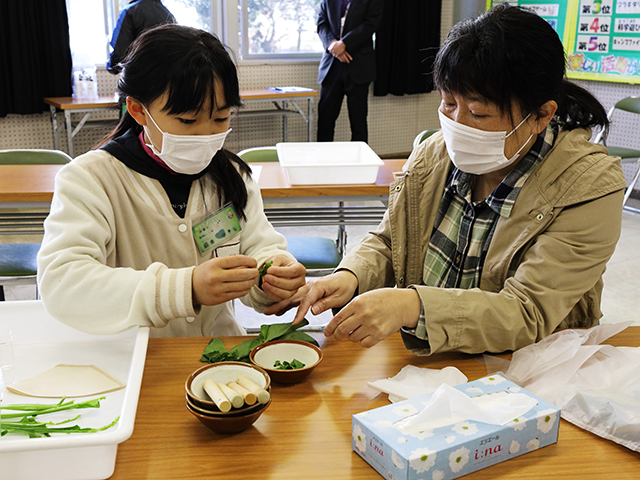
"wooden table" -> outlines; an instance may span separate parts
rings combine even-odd
[[[262,195],[268,203],[290,202],[311,203],[323,202],[377,200],[385,202],[388,195],[388,187],[394,178],[393,172],[399,171],[404,163],[404,159],[384,160],[384,166],[380,168],[375,184],[351,185],[293,186],[289,183],[286,174],[278,163],[252,164],[262,166],[259,182]],[[48,209],[54,192],[55,176],[64,165],[0,165],[0,209],[13,208]],[[372,206],[362,209],[351,207],[343,208],[341,213],[336,207],[308,208],[267,208],[266,213],[275,225],[301,226],[313,224],[336,225],[353,223],[366,224],[377,224],[385,210],[384,206],[378,207]],[[0,213],[0,234],[5,233],[18,234],[28,231],[16,223],[18,219],[15,214]],[[29,233],[41,233],[46,212],[30,214],[21,214],[20,218],[27,218],[23,227],[28,228]]]
[[[399,333],[368,350],[349,342],[337,342],[318,335],[325,358],[308,379],[295,386],[272,386],[272,404],[250,429],[235,435],[215,434],[206,428],[185,409],[184,383],[188,375],[204,364],[198,361],[209,338],[184,338],[150,339],[134,432],[131,438],[119,446],[113,480],[226,478],[231,479],[381,479],[380,475],[351,449],[351,414],[389,404],[386,396],[368,387],[366,382],[393,376],[407,364],[437,369],[450,365],[457,366],[471,381],[484,376],[486,371],[480,357],[458,354],[443,354],[430,357],[415,357],[404,348]],[[637,479],[640,471],[640,454],[587,432],[561,419],[558,443],[465,476],[470,479],[554,479],[558,478]],[[630,327],[606,342],[618,346],[640,346],[640,327]],[[222,339],[228,348],[247,338],[243,337],[226,337]]]
[[[63,113],[65,120],[69,155],[74,157],[73,139],[76,135],[87,123],[98,126],[102,126],[108,123],[115,125],[116,119],[110,120],[94,121],[90,120],[91,115],[97,112],[114,111],[120,107],[115,95],[92,98],[62,97],[44,97],[44,103],[49,105],[51,117],[54,145],[54,149],[60,149],[60,130],[57,115],[59,111]],[[258,110],[241,110],[237,111],[237,116],[281,116],[283,123],[283,141],[287,142],[288,132],[287,116],[293,114],[302,116],[308,125],[308,141],[311,141],[313,130],[313,122],[314,100],[318,93],[312,89],[306,89],[302,91],[290,92],[265,89],[240,90],[240,95],[244,103],[269,102],[273,104],[275,108]],[[76,123],[72,122],[72,113],[81,113],[85,115]],[[298,102],[307,101],[306,111],[302,109]],[[289,104],[296,108],[291,109]]]
[[[73,139],[89,120],[92,114],[97,112],[112,111],[117,110],[118,106],[118,102],[114,95],[110,96],[101,96],[94,98],[60,97],[48,97],[44,98],[44,103],[49,105],[51,118],[54,146],[55,150],[60,150],[60,130],[57,118],[58,110],[63,111],[66,127],[68,147],[67,153],[74,158]],[[109,123],[115,126],[116,119],[111,120],[90,121],[90,124],[97,126],[105,126]],[[73,125],[71,113],[80,113],[84,114],[81,119]]]
[[[243,117],[268,116],[282,116],[283,134],[283,142],[288,142],[288,115],[301,115],[307,124],[308,137],[307,141],[312,141],[314,130],[314,101],[318,93],[315,89],[304,89],[300,90],[300,87],[294,87],[300,91],[273,90],[268,88],[256,89],[244,89],[240,91],[240,96],[245,104],[265,102],[270,102],[275,107],[271,109],[247,110],[241,109],[237,111],[237,115]],[[306,110],[302,108],[299,102],[307,101]]]

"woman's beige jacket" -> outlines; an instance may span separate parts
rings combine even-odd
[[[614,251],[620,233],[623,190],[626,184],[618,159],[608,156],[605,148],[589,142],[591,132],[583,129],[560,133],[552,149],[525,183],[508,218],[500,217],[486,258],[479,288],[467,290],[421,286],[424,260],[450,167],[450,161],[440,132],[414,150],[405,166],[405,175],[390,185],[389,207],[382,222],[338,267],[350,270],[359,278],[359,293],[382,287],[414,287],[420,295],[425,314],[428,343],[403,332],[407,347],[419,354],[453,351],[473,353],[515,350],[545,337],[559,327],[589,327],[597,324],[602,315],[600,304],[605,266]]]

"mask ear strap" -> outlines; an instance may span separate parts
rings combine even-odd
[[[532,114],[534,112],[530,112],[512,131],[504,137],[506,138],[508,137],[516,131],[521,125],[525,123]]]
[[[146,114],[151,120],[155,127],[163,134],[166,133],[162,131],[153,118],[150,114],[146,106],[142,105],[143,108]]]

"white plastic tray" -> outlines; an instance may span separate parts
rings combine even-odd
[[[15,302],[0,302],[0,329],[10,329],[13,336],[14,364],[12,368],[3,370],[5,385],[43,372],[61,363],[95,365],[126,384],[125,389],[105,394],[99,409],[85,409],[50,415],[53,422],[80,414],[80,418],[71,424],[95,428],[104,427],[120,415],[119,423],[107,430],[88,434],[61,434],[46,438],[32,438],[10,435],[0,438],[0,478],[8,480],[46,479],[51,480],[99,480],[108,478],[114,473],[117,445],[128,439],[132,434],[146,355],[149,331],[146,327],[131,329],[116,335],[97,336],[80,332],[57,321],[48,315],[40,301],[19,301]],[[3,393],[3,404],[22,403],[54,403],[56,399],[27,397],[11,393],[5,389]],[[103,395],[76,398],[76,402]]]
[[[357,184],[368,184],[375,183],[379,167],[385,164],[366,142],[288,142],[275,144],[277,151],[280,165],[286,170],[290,184],[295,185]]]

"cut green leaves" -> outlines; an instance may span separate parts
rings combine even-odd
[[[259,280],[258,284],[259,288],[262,288],[263,277],[266,275],[268,268],[272,266],[273,265],[273,261],[268,261],[270,262],[265,262],[259,270]]]
[[[273,265],[273,261],[269,261],[269,262],[264,263],[260,269],[259,272],[261,278],[265,276],[269,267],[270,267]]]
[[[31,438],[48,437],[53,433],[90,433],[102,431],[112,427],[118,422],[119,417],[109,424],[100,428],[84,428],[77,425],[69,426],[59,426],[68,424],[78,419],[81,415],[56,423],[41,421],[38,417],[48,414],[71,410],[100,407],[100,402],[106,397],[101,397],[77,403],[63,399],[54,404],[16,404],[2,405],[2,412],[11,411],[20,413],[1,413],[0,418],[0,437],[9,434],[20,434],[27,435]]]
[[[318,346],[317,340],[298,329],[302,328],[310,323],[305,319],[296,325],[292,325],[291,323],[269,324],[262,325],[260,334],[255,338],[249,339],[243,342],[227,351],[222,341],[219,337],[213,338],[205,348],[200,361],[208,363],[213,363],[225,361],[237,361],[250,363],[249,356],[250,352],[257,346],[270,341],[278,339],[292,339],[304,341]]]
[[[291,370],[300,369],[305,367],[305,364],[296,359],[294,359],[290,362],[286,361],[281,362],[278,360],[276,360],[273,367],[279,370]]]

